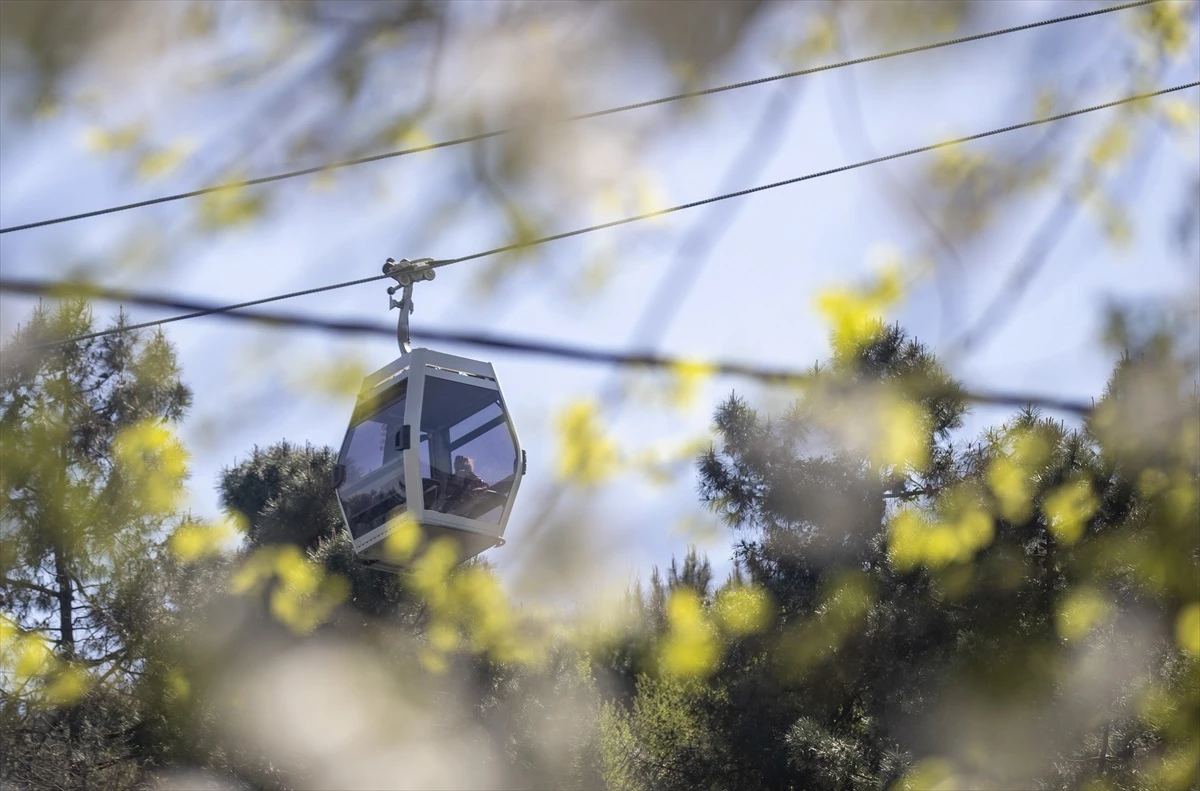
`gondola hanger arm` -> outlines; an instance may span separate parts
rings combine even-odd
[[[394,279],[398,285],[388,287],[389,303],[389,310],[399,308],[400,312],[397,327],[397,340],[402,353],[407,354],[411,351],[409,317],[413,310],[413,286],[415,282],[434,279],[436,273],[432,266],[433,259],[425,258],[412,261],[405,259],[397,261],[389,257],[382,268],[383,274]],[[398,302],[393,296],[399,289],[403,294]]]

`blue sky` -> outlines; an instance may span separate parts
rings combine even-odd
[[[179,203],[0,237],[0,268],[5,276],[59,276],[78,271],[102,283],[169,292],[227,303],[376,273],[385,257],[454,257],[505,242],[493,215],[470,209],[463,220],[432,234],[407,219],[414,208],[456,189],[452,176],[468,152],[454,149],[368,165],[336,174],[331,190],[302,179],[267,188],[278,198],[267,219],[245,230],[182,234],[192,215]],[[804,368],[829,353],[826,331],[812,304],[817,291],[867,277],[882,249],[893,249],[906,261],[929,247],[929,233],[893,195],[878,168],[867,168],[751,196],[708,262],[658,350],[683,356]],[[1087,209],[1075,218],[1008,322],[951,370],[971,386],[1085,399],[1101,392],[1115,353],[1099,343],[1104,304],[1112,297],[1200,300],[1200,265],[1171,244],[1170,226],[1197,168],[1197,134],[1158,126],[1107,183],[1127,208],[1134,232],[1132,245],[1116,248]],[[192,505],[198,515],[217,515],[214,479],[221,468],[276,440],[337,445],[344,431],[353,398],[316,395],[297,383],[316,367],[352,357],[375,369],[396,356],[395,344],[384,339],[265,329],[213,319],[169,326],[196,404],[182,431],[193,454]],[[414,327],[498,333],[621,349],[681,236],[710,209],[700,208],[654,221],[540,247],[490,301],[475,294],[484,261],[450,267],[417,288]],[[853,75],[876,150],[886,153],[1032,118],[1041,87],[1072,84],[1089,58],[1104,60],[1122,21],[1114,15],[854,68]],[[0,224],[8,225],[194,187],[209,163],[200,162],[152,185],[131,178],[122,157],[100,157],[82,144],[90,119],[69,111],[29,129],[7,122],[0,146]],[[592,492],[573,492],[559,511],[554,532],[580,540],[588,572],[572,584],[591,586],[643,576],[697,539],[678,528],[683,517],[700,518],[690,468],[665,488],[626,474]],[[668,108],[641,109],[638,124],[662,123],[647,145],[626,153],[626,184],[648,179],[672,205],[712,195],[776,84],[705,98],[678,118]],[[593,397],[610,372],[596,367],[494,352],[485,355],[496,365],[531,465],[506,533],[509,545],[489,556],[509,578],[555,556],[522,544],[541,496],[556,485],[554,415],[576,399]],[[800,92],[783,141],[759,182],[787,178],[871,156],[840,133],[835,114],[848,95],[843,71],[791,80],[784,89]],[[144,117],[165,137],[219,135],[222,123],[258,101],[251,91],[190,102],[173,94],[166,76],[204,55],[183,49],[156,74],[111,89],[115,105]],[[960,249],[966,272],[954,298],[959,316],[976,317],[1008,272],[1020,247],[1056,200],[1055,183]],[[733,388],[769,408],[783,401],[747,382],[720,379],[707,383],[693,405],[683,413],[641,403],[610,426],[624,450],[684,440],[706,432],[713,405]],[[672,88],[637,50],[607,61],[619,76],[594,81],[586,109],[655,96]],[[796,7],[765,21],[711,82],[751,78],[789,68],[776,54],[781,30],[799,29]],[[323,316],[394,320],[381,282],[294,300],[285,309]],[[917,282],[893,317],[936,348],[945,340],[936,290],[929,278]],[[1073,2],[987,3],[963,33],[1028,22],[1080,8]],[[119,241],[142,230],[159,230],[172,265],[124,266]],[[614,273],[599,295],[572,296],[570,285],[599,255],[611,258]],[[1060,100],[1065,109],[1118,98],[1128,86],[1104,79]],[[1074,157],[1113,120],[1104,112],[1068,121]],[[563,203],[547,232],[595,223],[594,201]],[[493,90],[464,49],[442,82]],[[0,327],[7,336],[28,311],[30,299],[0,297]],[[1198,79],[1194,38],[1185,59],[1168,67],[1162,85]],[[913,183],[931,162],[924,156],[883,166],[901,183]],[[729,534],[715,533],[704,542],[720,574],[727,568]],[[627,129],[606,118],[584,143],[622,142]],[[1035,143],[1045,128],[1012,133],[1011,140],[973,143],[971,150]],[[434,139],[455,134],[450,110],[428,123]],[[849,31],[845,51],[857,54],[884,46]],[[1003,415],[985,408],[971,416],[970,433]],[[944,37],[929,30],[907,32],[899,47]],[[469,88],[450,90],[445,106],[476,101]],[[135,321],[163,314],[133,307]],[[448,347],[449,352],[479,357],[479,350]],[[1195,106],[1199,91],[1175,95]],[[540,179],[556,175],[551,160]]]

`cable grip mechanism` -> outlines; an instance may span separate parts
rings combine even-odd
[[[389,257],[382,268],[383,274],[394,279],[397,284],[388,288],[389,302],[389,310],[399,308],[400,312],[397,328],[397,339],[401,352],[405,354],[411,352],[410,339],[409,316],[413,310],[413,283],[427,280],[432,281],[435,277],[436,273],[432,266],[433,259],[425,258],[412,261],[405,259],[397,261]],[[397,290],[402,292],[401,300],[397,301],[393,296]]]

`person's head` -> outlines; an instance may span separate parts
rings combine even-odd
[[[469,457],[464,455],[455,456],[454,467],[454,472],[458,475],[474,475],[475,473],[473,460]]]

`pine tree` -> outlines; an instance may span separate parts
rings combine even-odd
[[[149,714],[140,691],[164,679],[154,632],[163,615],[164,590],[160,546],[166,528],[178,519],[177,509],[186,472],[186,456],[169,431],[188,409],[192,396],[180,379],[173,349],[162,334],[121,333],[64,345],[38,347],[38,343],[95,330],[91,311],[83,302],[66,302],[51,310],[39,306],[4,348],[0,384],[0,480],[3,492],[3,516],[0,520],[0,564],[5,652],[15,660],[2,700],[6,782],[35,787],[119,784],[128,779],[137,753],[136,736]],[[121,314],[114,327],[126,324]]]

